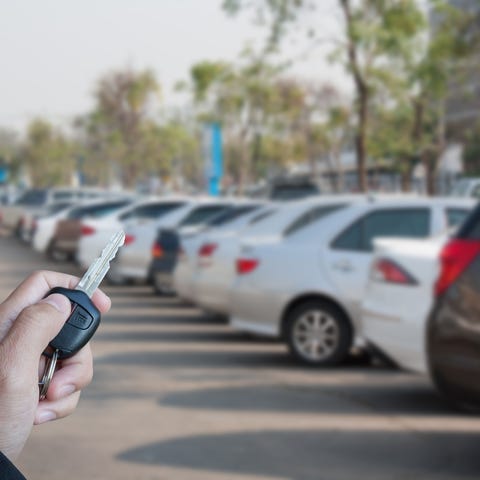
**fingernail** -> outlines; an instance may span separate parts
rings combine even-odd
[[[70,384],[71,385],[66,385],[61,388],[58,393],[59,397],[65,397],[75,392],[76,390],[75,386]]]
[[[52,411],[47,410],[40,413],[39,412],[38,421],[39,424],[48,422],[56,419],[56,414]]]
[[[56,293],[50,295],[39,302],[40,303],[47,303],[54,307],[57,310],[62,313],[71,313],[71,304],[69,300],[64,296],[60,294]]]

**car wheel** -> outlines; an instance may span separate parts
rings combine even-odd
[[[106,277],[106,279],[109,284],[115,286],[123,286],[128,284],[129,283],[129,279],[121,275],[120,275],[111,269],[107,272]]]
[[[347,356],[352,344],[352,329],[349,321],[343,312],[331,303],[318,300],[311,300],[296,307],[288,314],[285,333],[291,354],[297,359],[305,363],[312,365],[325,366],[338,364]]]

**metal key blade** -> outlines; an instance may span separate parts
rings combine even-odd
[[[121,230],[113,235],[103,250],[101,254],[90,266],[76,287],[76,289],[85,292],[90,298],[98,287],[108,271],[110,267],[110,263],[115,256],[118,250],[123,244],[125,240],[125,233]]]

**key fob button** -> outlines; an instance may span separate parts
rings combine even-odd
[[[79,306],[78,305],[69,318],[67,323],[77,328],[84,330],[88,329],[93,322],[93,318],[86,310]]]

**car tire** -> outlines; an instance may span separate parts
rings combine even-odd
[[[319,300],[309,300],[297,306],[289,312],[286,320],[285,333],[290,352],[297,360],[310,365],[319,366],[329,366],[338,364],[346,358],[352,345],[352,328],[349,320],[341,310],[330,302]]]
[[[130,284],[129,279],[123,276],[116,273],[110,269],[107,273],[106,275],[106,279],[109,284],[113,286],[124,286]]]

